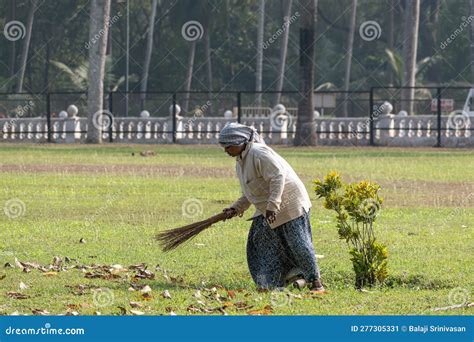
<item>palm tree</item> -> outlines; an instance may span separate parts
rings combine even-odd
[[[156,13],[157,4],[158,0],[152,0],[152,4],[151,13],[149,18],[147,39],[145,56],[140,89],[141,93],[142,91],[141,98],[141,105],[143,110],[145,103],[147,87],[148,80],[149,74],[149,70],[152,53],[153,47],[153,41],[154,29]]]
[[[296,128],[296,132],[294,144],[297,146],[316,145],[316,134],[314,120],[313,90],[314,84],[314,63],[315,51],[314,47],[315,37],[315,22],[316,16],[317,0],[299,0],[302,11],[300,26],[300,40],[299,44],[300,62],[299,70],[300,86],[299,84],[301,98],[298,104],[298,112]]]
[[[401,56],[397,52],[387,49],[385,51],[387,55],[389,68],[391,69],[392,81],[395,86],[401,86],[403,83],[403,78],[404,62]],[[417,62],[415,68],[415,80],[421,81],[422,74],[429,68],[442,59],[440,55],[437,54],[432,56],[426,57],[418,61]]]
[[[357,0],[352,0],[352,9],[351,14],[350,29],[348,37],[348,45],[346,57],[346,63],[344,83],[344,91],[345,91],[344,95],[345,99],[344,98],[343,114],[346,118],[348,115],[348,107],[349,93],[348,95],[350,80],[351,68],[353,49],[354,38],[356,22]]]
[[[280,102],[281,92],[283,88],[284,78],[285,73],[286,59],[288,47],[288,43],[290,27],[290,19],[292,3],[292,0],[286,0],[284,12],[284,26],[285,28],[283,32],[282,45],[280,51],[280,58],[279,62],[277,83],[276,90],[277,92],[275,97],[275,101],[274,106]]]
[[[403,78],[402,87],[415,87],[415,74],[417,54],[419,20],[420,6],[420,0],[406,1],[404,25],[404,32],[403,37],[404,41],[403,46]],[[415,89],[411,88],[403,88],[401,92],[401,108],[409,113],[410,115],[413,114]]]
[[[51,60],[51,64],[57,68],[67,76],[73,89],[78,90],[83,90],[87,89],[89,80],[89,61],[84,61],[76,67],[71,67],[59,61]],[[110,92],[114,92],[125,82],[125,76],[118,77],[113,74],[112,69],[112,59],[109,54],[105,59],[104,82],[104,89],[106,89]],[[129,75],[129,79],[132,83],[138,81],[137,74],[133,74]],[[69,89],[72,87],[66,86],[63,88]]]
[[[259,20],[258,21],[257,44],[257,52],[256,57],[257,55],[256,76],[256,93],[257,91],[256,103],[257,107],[261,107],[262,93],[261,95],[262,88],[263,52],[263,39],[264,33],[265,11],[265,0],[259,0],[258,16]]]
[[[92,43],[98,32],[102,33],[97,41],[90,46],[89,51],[89,68],[88,107],[88,120],[87,143],[102,143],[102,137],[100,129],[94,125],[94,114],[103,110],[103,87],[105,68],[106,53],[108,32],[108,21],[110,17],[110,8],[111,0],[92,0],[90,10],[89,38]]]

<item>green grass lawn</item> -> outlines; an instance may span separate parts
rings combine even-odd
[[[473,301],[474,155],[473,150],[356,148],[276,148],[293,166],[304,182],[313,200],[311,218],[314,242],[323,281],[328,289],[328,294],[311,295],[306,291],[292,290],[271,293],[257,292],[247,269],[245,247],[252,209],[244,217],[217,224],[183,247],[166,254],[161,252],[153,237],[159,231],[193,222],[219,212],[240,195],[239,185],[234,173],[234,161],[216,146],[127,146],[123,145],[103,146],[0,145],[0,204],[3,210],[8,200],[18,199],[25,204],[23,214],[13,219],[0,210],[0,314],[32,314],[34,310],[45,310],[52,314],[64,314],[68,311],[83,314],[133,314],[132,309],[148,315],[191,314],[246,314],[252,310],[263,310],[274,315],[409,314],[473,314],[473,307],[465,306],[437,312],[432,309]],[[384,206],[376,224],[379,239],[388,246],[390,276],[386,285],[360,292],[353,289],[354,277],[346,243],[338,239],[333,212],[324,209],[312,190],[312,180],[332,170],[338,170],[348,182],[367,178],[383,185]],[[55,257],[68,258],[68,269],[58,272],[45,272],[32,268],[29,273],[16,266],[15,260],[49,266]],[[128,267],[145,262],[155,279],[136,279],[137,271]],[[122,265],[127,271],[115,266],[115,276],[107,278],[87,278],[93,274],[109,274],[96,268],[101,265]],[[131,289],[132,285],[137,288],[147,285],[152,289],[147,295]],[[197,204],[197,214],[193,216],[192,205],[184,208],[190,212],[183,216],[183,203]],[[139,151],[154,150],[155,156],[141,157]],[[14,298],[16,293],[27,295],[25,299]],[[91,268],[69,268],[80,264]],[[166,289],[171,297],[162,296]],[[3,267],[7,262],[15,267]]]

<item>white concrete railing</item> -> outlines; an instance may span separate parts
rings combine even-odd
[[[421,115],[410,117],[381,117],[374,121],[374,141],[377,146],[435,146],[437,141],[437,117],[433,115]],[[113,142],[124,143],[172,143],[172,118],[160,118],[118,117],[113,120],[112,131]],[[370,141],[370,121],[366,118],[330,118],[320,117],[315,119],[318,144],[323,145],[368,145]],[[219,131],[228,122],[233,120],[221,118],[204,118],[183,118],[177,120],[176,142],[189,144],[198,143],[216,143]],[[12,118],[10,119],[0,119],[0,142],[47,142],[47,122],[45,118]],[[294,132],[296,128],[296,120],[286,120],[281,130],[271,126],[271,118],[243,117],[241,123],[253,126],[260,132],[266,141],[271,144],[290,144],[294,138]],[[86,139],[87,123],[86,118],[53,118],[51,121],[52,141],[58,143],[67,143],[82,142]],[[474,136],[470,130],[474,122],[469,123],[463,127],[452,128],[447,125],[447,117],[443,115],[441,127],[442,146],[474,146]],[[109,131],[103,133],[104,142],[109,140]]]

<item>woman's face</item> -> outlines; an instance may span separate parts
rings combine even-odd
[[[240,155],[245,148],[246,144],[241,144],[243,145],[233,145],[225,147],[224,149],[227,154],[232,157],[236,157],[236,156]]]

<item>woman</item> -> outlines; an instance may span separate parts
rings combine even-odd
[[[249,234],[247,244],[247,259],[250,272],[253,279],[258,286],[265,289],[285,286],[294,281],[300,286],[307,283],[312,291],[320,291],[325,290],[322,285],[313,247],[309,212],[311,204],[308,194],[302,182],[288,163],[272,149],[265,144],[254,128],[236,123],[229,123],[221,130],[219,136],[219,142],[227,154],[236,158],[236,169],[242,192],[242,196],[228,208],[224,209],[229,218],[241,214],[253,204],[256,208]]]

